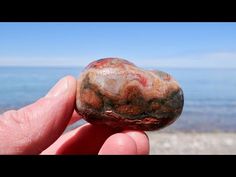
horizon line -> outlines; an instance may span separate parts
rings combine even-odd
[[[17,68],[15,67],[22,68],[84,68],[87,66],[76,66],[68,65],[64,66],[60,65],[0,65],[0,67],[11,68]],[[143,68],[152,69],[152,68],[155,69],[162,68],[179,69],[236,69],[236,67],[181,67],[165,66],[154,67],[152,66],[143,66]],[[138,67],[140,67],[139,65]]]

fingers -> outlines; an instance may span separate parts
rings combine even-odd
[[[127,131],[120,133],[115,132],[107,127],[103,126],[98,126],[87,124],[78,128],[63,135],[54,143],[48,148],[41,153],[44,154],[98,154],[102,155],[107,154],[134,154],[132,155],[139,154],[149,154],[149,144],[147,136],[143,132],[135,131]]]
[[[120,155],[148,155],[149,153],[149,141],[147,136],[144,132],[138,131],[127,130],[120,133],[115,134],[108,138],[101,148],[99,154],[106,154],[115,155],[113,154]]]
[[[134,131],[126,130],[128,131],[124,131],[122,132],[128,135],[135,141],[137,148],[137,154],[142,155],[148,155],[150,150],[149,140],[147,135],[143,132],[139,131]]]
[[[49,92],[44,98],[42,98],[36,102],[17,111],[9,111],[0,116],[0,154],[38,154],[45,149],[57,139],[63,132],[68,123],[71,116],[74,110],[75,101],[76,85],[76,81],[72,76],[67,76],[59,81]]]
[[[134,140],[129,135],[122,133],[116,133],[108,138],[101,148],[101,149],[99,152],[100,155],[133,155],[137,154],[137,146]]]
[[[76,129],[61,136],[58,140],[42,153],[43,154],[98,154],[99,151],[101,147],[108,137],[114,133],[115,132],[106,126],[98,126],[96,125],[86,124]]]

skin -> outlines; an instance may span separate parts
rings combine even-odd
[[[76,92],[76,80],[71,75],[63,78],[51,89],[47,95],[34,103],[18,110],[17,111],[13,110],[6,112],[0,116],[0,154],[102,154],[100,155],[109,154],[128,154],[132,155],[149,154],[149,140],[145,133],[141,131],[134,131],[128,130],[120,132],[115,132],[107,127],[88,124],[86,124],[67,133],[63,134],[64,131],[67,126],[82,118],[74,111]]]

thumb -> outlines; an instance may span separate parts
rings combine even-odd
[[[7,112],[0,116],[0,154],[38,154],[52,144],[63,132],[67,125],[72,114],[74,110],[76,90],[76,81],[72,76],[67,76],[59,81],[49,92],[46,96],[40,99],[36,102],[23,108],[16,111],[12,110]]]

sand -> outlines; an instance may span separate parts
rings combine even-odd
[[[181,132],[173,133],[148,132],[147,132],[150,142],[150,154],[154,155],[157,154],[218,154],[236,154],[236,133],[213,132],[211,133],[185,133]]]

